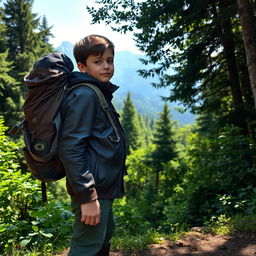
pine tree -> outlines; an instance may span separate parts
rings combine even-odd
[[[122,110],[122,115],[121,122],[126,134],[127,140],[127,151],[129,155],[130,151],[130,150],[134,150],[138,148],[139,144],[139,127],[137,118],[136,114],[136,110],[134,105],[131,99],[131,95],[132,94],[128,93],[126,99],[124,100],[124,104]]]
[[[1,53],[0,54],[0,107],[0,116],[3,116],[5,120],[6,125],[10,127],[12,125],[21,117],[20,111],[22,103],[22,99],[20,91],[20,87],[18,87],[16,82],[14,78],[9,75],[10,70],[11,72],[11,67],[12,63],[8,61],[7,60],[8,51]]]
[[[32,13],[33,0],[7,0],[4,6],[5,17],[3,19],[4,23],[6,27],[6,39],[8,46],[9,50],[9,54],[8,59],[13,62],[14,68],[13,76],[19,81],[21,81],[26,72],[30,69],[33,63],[36,59],[42,55],[42,47],[49,46],[48,39],[51,35],[50,33],[50,29],[47,25],[46,19],[44,17],[41,25],[40,23],[40,19],[36,14]]]
[[[3,19],[4,14],[3,7],[2,9],[0,5],[0,53],[4,52],[5,50],[6,52],[7,46],[5,39],[5,36],[6,28],[2,21]]]
[[[42,19],[41,23],[39,27],[39,37],[41,38],[40,43],[40,56],[48,53],[53,51],[54,50],[52,46],[49,42],[50,38],[54,35],[51,32],[52,25],[49,28],[47,20],[45,16],[43,16]]]
[[[2,22],[3,14],[3,10],[4,9],[0,8],[0,116],[3,116],[5,120],[5,125],[10,126],[20,117],[19,110],[21,108],[22,100],[20,90],[14,78],[10,74],[12,67],[12,62],[7,60],[8,54],[7,44],[5,40],[6,27]]]
[[[152,133],[153,129],[151,128],[149,120],[150,120],[150,117],[144,115],[140,115],[138,112],[138,119],[140,131],[140,144],[149,145],[149,144],[151,141]]]
[[[50,31],[51,27],[48,27],[47,21],[44,16],[40,24],[40,18],[37,17],[37,14],[32,13],[33,0],[6,0],[2,9],[0,9],[0,85],[1,115],[3,115],[5,119],[5,123],[9,126],[21,119],[21,111],[24,98],[26,92],[26,88],[23,84],[23,77],[29,70],[36,59],[46,53],[53,50],[51,45],[49,43],[49,39],[52,35]]]
[[[174,133],[173,132],[173,123],[171,120],[170,111],[168,106],[165,102],[163,109],[164,110],[160,113],[159,118],[156,122],[155,133],[154,131],[153,138],[153,142],[155,145],[155,149],[152,154],[152,163],[155,174],[155,180],[156,190],[158,190],[159,186],[159,176],[163,169],[164,164],[168,163],[168,162],[176,157],[175,146],[175,142],[173,138]]]

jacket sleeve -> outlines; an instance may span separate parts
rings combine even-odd
[[[59,154],[65,168],[68,180],[74,192],[74,195],[81,204],[97,199],[97,193],[95,187],[95,182],[92,173],[88,168],[87,155],[88,141],[91,135],[96,114],[100,107],[98,101],[96,94],[92,90],[82,87],[76,89],[69,94],[63,103],[62,113],[63,115],[63,125],[59,143]]]

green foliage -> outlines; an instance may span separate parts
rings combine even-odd
[[[236,232],[242,232],[255,233],[256,231],[256,216],[255,214],[245,215],[237,214],[231,217],[228,217],[224,214],[217,217],[216,216],[211,218],[210,220],[205,223],[206,228],[205,231],[206,233],[210,232],[216,234],[232,234]]]
[[[0,118],[0,173],[2,178],[0,182],[0,199],[1,203],[0,212],[0,251],[1,255],[5,252],[12,252],[14,247],[27,249],[35,247],[44,247],[46,251],[67,243],[69,239],[72,218],[72,214],[69,208],[65,203],[55,202],[49,193],[50,202],[46,204],[41,203],[41,198],[40,183],[30,177],[30,173],[25,173],[21,171],[19,163],[18,154],[19,146],[3,134],[6,129],[3,125],[3,120]]]
[[[45,16],[43,16],[39,27],[39,34],[38,34],[41,40],[40,41],[40,49],[41,47],[40,51],[39,56],[41,56],[48,53],[53,51],[53,48],[51,44],[49,44],[49,41],[52,36],[53,38],[53,34],[51,32],[52,26],[50,27],[49,28],[47,20]]]
[[[158,231],[172,234],[191,225],[209,225],[212,230],[219,233],[226,233],[244,228],[255,232],[256,197],[255,142],[255,112],[249,80],[235,2],[229,1],[212,2],[153,0],[145,1],[103,0],[87,10],[92,14],[94,24],[99,21],[114,22],[118,31],[137,31],[134,37],[140,49],[146,53],[143,64],[156,64],[152,69],[138,72],[145,77],[159,75],[159,83],[153,86],[172,86],[167,100],[179,101],[199,115],[198,122],[192,126],[178,127],[173,123],[166,104],[154,127],[152,118],[138,115],[129,94],[127,95],[122,112],[122,123],[127,134],[129,155],[127,159],[128,174],[125,178],[126,197],[115,201],[114,208],[117,221],[117,233],[113,242],[115,249],[142,250],[148,243],[161,241]],[[0,141],[0,171],[2,178],[0,182],[0,247],[3,252],[15,255],[13,247],[22,248],[22,255],[26,255],[34,246],[43,248],[40,255],[48,255],[58,246],[62,246],[68,242],[71,222],[71,213],[65,199],[61,203],[56,201],[49,194],[50,202],[42,206],[39,183],[20,170],[19,160],[17,154],[18,146],[4,135],[4,128],[1,128]],[[41,20],[31,10],[33,0],[8,0],[0,12],[0,89],[1,113],[7,120],[7,115],[15,115],[22,102],[20,83],[23,76],[37,57],[50,50],[49,39],[52,34],[45,18]],[[57,187],[50,185],[50,191],[55,194],[63,194],[63,185]]]
[[[161,81],[154,86],[171,86],[168,100],[179,101],[200,115],[196,127],[197,131],[183,129],[182,134],[173,135],[173,141],[168,141],[161,131],[170,123],[162,121],[161,128],[157,127],[154,131],[156,137],[151,141],[155,144],[151,154],[145,155],[146,160],[142,170],[143,175],[147,175],[143,184],[145,193],[136,193],[135,196],[142,201],[142,215],[156,225],[165,226],[169,224],[201,224],[212,217],[224,214],[228,216],[238,213],[251,214],[255,212],[255,116],[255,107],[248,77],[248,71],[244,67],[246,62],[237,12],[236,3],[231,1],[219,1],[215,3],[207,1],[202,4],[195,1],[164,0],[136,1],[115,1],[106,0],[98,1],[96,5],[87,7],[94,23],[104,22],[112,25],[112,29],[124,32],[133,31],[135,40],[138,46],[147,56],[141,61],[145,64],[156,64],[149,70],[140,70],[140,74],[145,77],[159,75]],[[149,204],[156,212],[159,224],[153,217]],[[135,171],[137,163],[133,168],[131,175],[137,175],[139,168]],[[156,196],[156,187],[159,187],[159,197]],[[174,139],[180,140],[174,147]]]
[[[175,0],[171,1],[165,0],[134,1],[118,0],[103,0],[94,5],[88,5],[87,9],[91,15],[93,23],[104,22],[115,30],[123,32],[132,31],[137,45],[146,56],[142,60],[143,65],[154,64],[152,68],[145,70],[140,70],[139,74],[144,77],[159,76],[159,83],[154,83],[154,87],[170,87],[170,95],[165,98],[171,101],[178,101],[188,108],[204,117],[201,124],[207,129],[217,132],[227,124],[232,124],[241,128],[241,132],[254,136],[255,126],[254,120],[255,110],[248,74],[245,66],[246,61],[237,11],[236,1],[204,1],[203,5],[195,1]]]
[[[125,131],[127,140],[126,141],[128,155],[132,149],[137,149],[139,145],[139,125],[137,117],[137,113],[134,105],[131,99],[131,95],[132,94],[128,93],[123,105],[121,122],[123,127]]]
[[[160,234],[153,229],[151,223],[145,220],[145,217],[141,214],[140,203],[144,203],[142,201],[138,204],[138,200],[132,199],[128,199],[125,197],[119,200],[115,200],[114,207],[114,211],[115,217],[117,224],[117,230],[112,242],[112,248],[119,250],[124,250],[132,252],[144,249],[151,243],[160,243],[163,239]]]
[[[16,144],[8,140],[4,134],[5,128],[3,125],[3,120],[1,120],[0,125],[0,172],[2,178],[0,182],[0,198],[1,202],[0,213],[0,219],[1,231],[0,235],[1,239],[1,248],[7,247],[17,241],[16,239],[21,237],[23,232],[28,229],[27,225],[28,223],[29,211],[31,207],[39,202],[40,196],[39,184],[29,178],[29,174],[23,174],[21,171],[17,162],[17,154],[18,148]]]
[[[23,77],[29,70],[36,59],[46,53],[53,51],[53,47],[49,43],[49,39],[52,35],[50,31],[52,27],[48,27],[47,21],[45,17],[41,21],[37,14],[32,13],[33,0],[6,0],[0,10],[0,90],[0,99],[1,109],[0,114],[4,116],[6,124],[9,127],[21,120],[22,116],[22,106],[26,92],[26,88],[23,84]]]
[[[67,245],[71,232],[71,228],[73,220],[72,213],[68,204],[60,203],[62,202],[53,201],[39,207],[35,207],[31,213],[31,217],[33,217],[33,221],[31,223],[32,232],[27,236],[30,236],[26,240],[25,246],[30,243],[33,247],[37,246],[41,246],[43,244],[47,242],[51,244],[53,248],[56,243],[59,246]]]
[[[172,233],[175,227],[179,228],[185,225],[203,225],[206,221],[221,215],[231,216],[238,213],[254,215],[255,211],[255,145],[251,139],[241,134],[238,128],[226,128],[216,135],[205,134],[195,130],[199,126],[193,125],[185,127],[176,128],[173,138],[177,139],[177,155],[175,159],[162,164],[162,170],[159,177],[159,195],[156,194],[154,178],[154,167],[152,164],[152,154],[156,149],[156,145],[151,144],[146,148],[140,148],[131,152],[127,159],[128,169],[128,175],[125,179],[127,202],[134,207],[132,211],[135,216],[139,216],[153,227],[167,233]],[[125,215],[128,226],[129,220],[132,216]],[[133,204],[134,199],[140,202],[139,204]]]
[[[133,235],[124,233],[119,236],[115,236],[113,239],[111,244],[113,249],[123,251],[123,250],[127,251],[131,253],[140,250],[146,249],[148,245],[155,243],[161,244],[163,241],[163,237],[159,233],[151,229],[149,230],[143,234],[139,234]]]
[[[133,234],[142,234],[147,231],[150,227],[150,223],[146,221],[145,220],[141,214],[139,210],[138,203],[138,201],[134,199],[128,199],[124,196],[123,198],[119,200],[115,200],[114,205],[114,212],[117,224],[117,235],[128,234],[132,235]]]
[[[166,177],[166,181],[168,180],[167,175],[168,177],[168,173],[164,172],[164,164],[167,164],[168,162],[176,157],[175,146],[175,142],[173,136],[173,125],[170,114],[170,111],[167,104],[165,102],[163,109],[163,111],[159,114],[159,118],[156,123],[155,130],[153,136],[153,142],[155,146],[155,148],[153,152],[152,153],[152,161],[153,173],[154,171],[156,175],[155,177],[155,181],[156,193],[158,193],[160,178],[159,176],[161,172]]]
[[[224,235],[227,234],[231,234],[234,229],[234,228],[231,222],[231,218],[226,216],[226,215],[223,214],[219,216],[218,217],[214,216],[208,221],[205,224],[206,228],[204,232],[208,233],[210,232],[216,234],[220,234]]]
[[[240,231],[244,231],[254,233],[256,232],[256,216],[255,214],[243,215],[240,214],[240,215],[231,216],[233,217],[230,219],[230,223],[232,226],[231,232]]]
[[[152,142],[145,147],[141,147],[136,150],[132,150],[127,159],[128,175],[125,179],[126,194],[130,204],[134,205],[134,210],[145,222],[151,223],[151,227],[164,229],[163,220],[165,219],[163,212],[167,199],[170,197],[174,190],[175,185],[180,181],[179,175],[181,176],[184,171],[182,165],[172,159],[176,156],[174,138],[173,126],[167,105],[165,105],[153,133],[154,135]],[[139,205],[133,204],[134,197],[141,202]]]
[[[8,51],[4,51],[6,52],[0,53],[0,98],[1,106],[0,115],[5,116],[6,125],[11,126],[12,123],[13,125],[13,120],[19,120],[20,117],[21,119],[21,112],[20,114],[21,109],[22,101],[21,91],[15,80],[10,74],[12,62],[7,61]],[[14,119],[12,120],[9,119]]]
[[[254,213],[255,209],[254,205],[255,189],[255,161],[253,156],[255,155],[255,145],[247,143],[249,139],[239,134],[239,130],[230,128],[223,131],[222,133],[215,137],[203,136],[197,133],[191,136],[191,142],[188,161],[189,171],[186,172],[183,183],[179,185],[179,197],[173,197],[173,204],[179,205],[179,209],[183,209],[181,214],[184,218],[183,221],[189,223],[199,225],[212,216],[224,214],[232,215],[236,213]]]
[[[171,120],[170,111],[167,104],[165,102],[163,109],[163,111],[159,114],[159,118],[156,122],[155,129],[153,136],[153,142],[156,146],[156,148],[154,151],[152,156],[157,163],[156,166],[159,167],[159,164],[167,163],[168,161],[176,157],[175,148],[175,142],[173,138],[174,133],[173,130],[174,122]]]
[[[140,198],[144,188],[147,186],[149,176],[152,169],[150,165],[150,155],[153,149],[153,145],[151,144],[146,147],[142,147],[136,150],[131,151],[130,155],[127,158],[127,162],[128,174],[125,178],[125,182],[126,192],[128,198]]]

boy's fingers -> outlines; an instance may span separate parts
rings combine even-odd
[[[100,216],[97,216],[95,221],[95,225],[99,224],[100,222]]]
[[[81,218],[81,222],[85,222],[85,218],[86,220],[85,216],[82,216]]]
[[[83,222],[87,225],[96,225],[100,222],[100,218],[99,216],[91,217],[86,216],[82,216],[81,221],[82,222]]]
[[[99,224],[100,220],[100,217],[96,216],[94,217],[86,217],[85,221],[82,221],[87,225],[94,226],[98,224]]]
[[[92,226],[96,225],[96,220],[95,219],[97,218],[93,217],[92,217],[90,221],[90,224],[88,224]]]
[[[93,220],[93,218],[89,217],[86,218],[84,223],[87,225],[91,225],[91,223]]]

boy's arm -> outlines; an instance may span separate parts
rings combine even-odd
[[[63,121],[63,126],[59,146],[59,154],[65,168],[67,177],[78,201],[82,204],[94,201],[97,197],[97,193],[95,187],[95,182],[92,174],[88,167],[87,156],[87,143],[88,139],[91,135],[96,114],[100,107],[98,101],[96,94],[92,91],[88,90],[84,87],[80,87],[71,92],[64,102],[63,111],[64,120]]]

